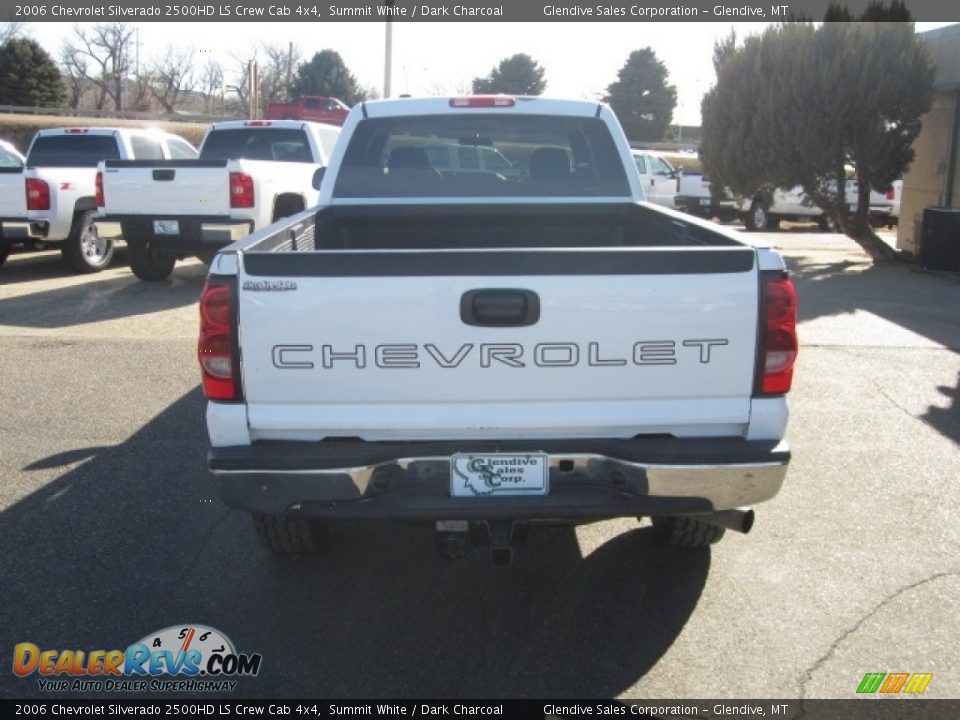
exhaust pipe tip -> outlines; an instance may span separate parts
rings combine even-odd
[[[704,516],[697,517],[703,522],[735,531],[744,534],[749,533],[753,527],[755,520],[755,513],[752,508],[734,508],[726,510],[720,511]]]

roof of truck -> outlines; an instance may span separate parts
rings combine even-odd
[[[173,135],[159,128],[103,127],[63,127],[59,128],[50,128],[38,130],[35,135],[40,136],[63,135],[111,135],[115,134],[126,135],[157,135],[166,136]]]
[[[518,114],[544,114],[588,117],[598,115],[604,104],[594,101],[561,99],[536,96],[492,95],[472,95],[459,97],[441,97],[401,98],[363,102],[360,107],[366,117],[381,117],[427,115],[445,113],[500,112]]]
[[[305,120],[282,120],[265,119],[261,120],[231,120],[211,123],[210,130],[227,130],[254,127],[284,129],[301,129],[305,127],[314,128],[321,131],[330,130],[340,133],[340,126],[327,123]]]

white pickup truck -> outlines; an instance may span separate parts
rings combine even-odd
[[[800,185],[789,189],[776,188],[770,195],[758,194],[751,198],[741,198],[736,206],[743,220],[747,230],[757,231],[777,229],[781,220],[804,222],[816,222],[822,232],[835,232],[837,228],[836,223],[821,208],[810,201]],[[872,222],[886,224],[897,220],[899,215],[899,206],[894,206],[895,197],[898,197],[895,186],[887,192],[870,191],[869,216]],[[850,213],[856,212],[859,192],[858,182],[849,178],[845,185],[845,199]]]
[[[701,546],[718,540],[726,528],[748,531],[754,517],[750,505],[771,499],[781,488],[790,454],[784,439],[796,343],[796,293],[776,250],[746,244],[733,232],[646,202],[626,138],[610,108],[602,103],[504,96],[381,100],[354,107],[322,180],[319,205],[223,249],[214,260],[200,300],[201,329],[198,350],[210,442],[209,467],[225,503],[252,513],[259,539],[278,553],[311,550],[315,523],[343,519],[398,519],[432,523],[443,554],[454,558],[475,549],[498,564],[509,564],[529,524],[651,516],[657,534],[675,546]],[[425,148],[439,142],[496,148],[519,174],[449,173],[431,167]]]
[[[781,220],[805,222],[816,222],[823,232],[832,232],[835,228],[835,222],[819,207],[810,202],[800,185],[789,189],[776,188],[769,194],[758,194],[754,197],[741,198],[736,205],[747,230],[760,231],[776,229]]]
[[[100,218],[121,224],[132,271],[141,280],[156,281],[169,277],[178,258],[195,255],[208,262],[219,249],[283,217],[293,215],[315,204],[319,193],[311,184],[315,171],[326,164],[341,128],[313,122],[252,120],[215,123],[209,127],[196,160],[150,162],[107,160],[98,168],[102,191],[98,201]]]
[[[59,245],[66,261],[76,272],[85,273],[97,272],[108,266],[113,255],[118,228],[101,225],[96,221],[97,164],[106,158],[154,159],[195,156],[196,150],[180,137],[154,129],[92,128],[64,128],[40,130],[35,134],[27,154],[23,183],[25,187],[29,238],[44,244]]]
[[[19,241],[27,238],[26,203],[23,187],[23,173],[25,158],[10,142],[0,140],[0,267],[5,262],[9,254],[11,243]]]
[[[679,179],[679,187],[674,200],[676,209],[705,219],[716,218],[722,221],[733,221],[737,216],[737,204],[728,191],[723,188],[717,189],[712,187],[708,177],[699,172],[693,172],[684,170]]]
[[[634,162],[641,177],[641,184],[643,188],[644,197],[647,201],[670,208],[675,208],[675,199],[680,187],[680,172],[671,165],[666,159],[656,152],[634,148],[631,152]]]

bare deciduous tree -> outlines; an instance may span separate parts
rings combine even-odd
[[[233,82],[225,84],[225,88],[233,93],[235,96],[234,104],[236,113],[244,115],[249,115],[249,91],[250,79],[249,77],[250,65],[253,59],[243,59],[235,55],[230,55],[235,64],[232,78]]]
[[[285,45],[272,45],[264,43],[258,49],[253,58],[243,59],[235,55],[231,56],[235,63],[232,83],[228,83],[225,87],[234,93],[238,102],[238,111],[246,115],[252,115],[249,96],[250,82],[249,74],[251,61],[255,61],[258,69],[259,109],[264,110],[267,104],[288,98],[290,94],[290,85],[293,74],[301,63],[301,50],[296,46],[291,44]]]
[[[124,108],[124,87],[131,71],[135,29],[125,23],[103,23],[92,27],[82,24],[75,25],[73,40],[65,40],[61,54],[61,60],[70,79],[68,84],[73,85],[73,73],[80,73],[76,78],[91,83],[96,89],[95,107],[102,108],[108,98],[112,100],[116,111]]]
[[[67,88],[67,94],[68,106],[75,109],[79,107],[86,86],[87,68],[87,59],[69,51],[64,47],[61,52],[61,66]],[[101,102],[98,108],[103,107]]]
[[[203,100],[203,111],[207,114],[214,114],[216,107],[215,102],[224,89],[224,74],[222,66],[216,61],[209,57],[201,70],[197,87]]]
[[[290,91],[290,85],[293,73],[302,60],[301,52],[298,46],[291,44],[270,44],[262,43],[258,53],[263,59],[259,61],[260,89],[260,99],[264,109],[267,103],[282,101],[288,99]]]
[[[5,22],[0,24],[0,46],[11,40],[22,36],[26,25],[26,23],[20,22]]]
[[[192,92],[196,84],[193,70],[194,58],[194,52],[185,50],[177,50],[169,45],[164,55],[153,62],[148,72],[148,82],[150,91],[167,113],[175,112],[184,95]]]

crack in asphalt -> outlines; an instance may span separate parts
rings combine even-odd
[[[939,572],[921,579],[898,589],[889,594],[870,610],[866,613],[850,628],[844,632],[830,644],[828,650],[805,671],[803,679],[800,683],[800,698],[801,702],[808,699],[806,696],[808,684],[812,681],[814,673],[830,659],[845,640],[862,628],[864,624],[886,606],[910,591],[945,577],[960,577],[960,572]],[[805,713],[802,709],[799,717],[803,717]]]
[[[895,407],[910,418],[926,425],[927,423],[919,416],[915,415],[901,405],[875,380],[871,378],[870,381],[879,393]]]
[[[927,421],[921,416],[914,414],[904,407],[893,398],[876,379],[869,377],[867,379],[874,388],[892,405],[910,418],[924,425],[929,427]],[[855,356],[854,350],[864,349],[858,346],[816,346],[821,348],[835,350]],[[949,348],[929,348],[929,350],[942,351],[942,350],[953,351]]]
[[[230,507],[225,507],[221,515],[213,520],[208,527],[204,535],[196,547],[191,557],[182,567],[169,584],[170,587],[179,587],[181,581],[192,572],[217,529],[229,516],[232,511]],[[159,602],[146,620],[148,626],[153,623],[170,598],[168,594]]]

